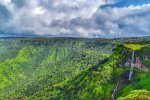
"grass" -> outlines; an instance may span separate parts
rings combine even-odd
[[[149,73],[145,73],[141,71],[136,70],[135,69],[134,74],[130,83],[131,84],[128,84],[125,88],[121,90],[121,95],[117,96],[120,97],[118,100],[150,100],[150,99],[146,99],[143,97],[147,97],[146,98],[150,95],[147,96],[147,94],[142,94],[143,95],[137,96],[139,95],[138,92],[142,93],[144,92],[141,91],[144,89],[147,91],[145,92],[144,93],[145,93],[148,91],[149,94],[150,88],[150,84],[149,86],[150,80],[150,75]],[[141,60],[144,65],[144,66],[149,67],[150,65],[149,61],[150,61],[148,57],[147,61],[144,57],[148,56],[149,58],[150,50],[150,45],[148,44],[143,44],[145,45],[139,44],[124,44],[124,48],[125,47],[131,50],[135,50],[136,52],[136,56],[140,57]]]
[[[120,96],[125,96],[130,93],[130,92],[134,90],[138,90],[145,89],[149,91],[150,90],[149,81],[150,83],[150,78],[148,77],[150,77],[149,73],[138,73],[137,72],[136,77],[133,77],[132,82],[133,83],[131,83],[122,90],[122,95]]]
[[[134,51],[138,50],[143,49],[141,48],[145,47],[145,45],[137,44],[124,44],[125,47],[131,49],[132,50],[136,50]]]
[[[130,94],[125,97],[121,97],[116,100],[150,100],[150,91],[148,91],[144,89],[142,90],[134,90],[130,92]]]

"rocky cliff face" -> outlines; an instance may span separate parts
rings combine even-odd
[[[145,72],[149,72],[149,68],[148,70],[147,66],[144,65],[141,60],[140,57],[135,57],[135,61],[132,65],[133,65],[133,67]],[[131,60],[129,58],[127,62],[126,60],[125,67],[131,68],[129,67],[131,67]],[[146,56],[146,59],[144,60],[149,60]],[[144,58],[145,58],[145,57],[144,56]]]
[[[127,100],[125,99],[132,100],[138,100],[136,99],[144,100],[148,100],[150,88],[148,84],[149,84],[150,80],[149,70],[150,66],[150,58],[149,60],[150,52],[150,46],[148,45],[142,45],[142,48],[135,50],[135,57],[133,65],[134,67],[134,71],[133,76],[129,84],[128,84],[122,89],[120,94],[117,95],[121,98],[117,99],[120,100]],[[128,68],[129,69],[131,65],[131,60],[130,60],[131,58],[130,57],[126,60],[125,64],[125,68]],[[123,97],[120,97],[121,95]],[[133,45],[136,46],[138,45]],[[142,94],[139,94],[140,93]]]

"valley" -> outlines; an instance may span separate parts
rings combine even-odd
[[[60,100],[58,99],[67,100],[111,100],[126,100],[128,97],[130,100],[131,94],[135,100],[139,97],[138,93],[142,95],[140,98],[148,98],[149,94],[150,88],[148,84],[150,82],[149,78],[150,58],[150,37],[143,37],[142,38],[114,39],[96,39],[60,38],[4,38],[0,39],[0,94],[0,99],[4,100],[7,99],[39,100],[43,99],[50,100]]]
[[[150,0],[0,0],[0,100],[150,100],[150,20]]]

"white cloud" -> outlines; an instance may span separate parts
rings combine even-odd
[[[15,9],[15,7],[13,3],[12,4],[11,0],[0,0],[0,4],[4,5],[9,11],[13,13]]]
[[[126,7],[120,8],[116,8],[118,7],[111,8],[99,9],[96,14],[95,18],[98,23],[98,25],[103,24],[101,29],[102,29],[106,32],[103,32],[107,35],[113,34],[114,37],[123,36],[135,36],[150,35],[150,20],[149,22],[150,14],[150,4],[143,4],[145,5],[133,6]],[[102,16],[102,18],[98,18],[101,16]]]
[[[134,36],[144,34],[142,33],[149,34],[150,32],[150,20],[149,22],[150,14],[150,4],[146,4],[137,6],[132,6],[120,8],[114,7],[102,8],[99,6],[107,4],[115,3],[115,0],[60,0],[22,0],[22,2],[17,2],[20,0],[0,0],[0,4],[5,6],[12,15],[12,16],[7,23],[3,26],[8,32],[9,28],[13,29],[14,30],[9,30],[20,34],[23,32],[33,32],[34,34],[41,35],[58,35],[72,36],[87,37],[110,36]],[[23,2],[24,4],[21,3]]]
[[[3,4],[11,9],[12,6],[13,10],[11,11],[10,11],[13,15],[9,23],[7,23],[7,26],[16,28],[17,31],[32,31],[36,33],[34,34],[43,34],[43,35],[48,33],[51,34],[58,34],[62,32],[65,32],[65,30],[70,30],[66,32],[68,32],[72,31],[68,28],[60,27],[51,27],[50,25],[52,21],[56,20],[60,20],[64,22],[68,22],[68,24],[70,20],[77,18],[81,18],[86,19],[92,17],[92,16],[96,11],[99,6],[100,5],[104,3],[104,1],[94,0],[95,1],[79,0],[56,0],[58,1],[52,0],[31,0],[29,1],[21,8],[14,7],[15,4],[12,3],[11,0],[6,1],[2,0],[4,1]],[[9,4],[11,4],[11,8],[10,6]],[[42,1],[43,5],[41,3]],[[73,34],[73,29],[72,32]]]

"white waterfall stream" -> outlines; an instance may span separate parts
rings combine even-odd
[[[112,94],[111,95],[111,100],[114,100],[115,99],[115,95],[118,90],[118,87],[121,81],[119,81],[116,86]]]
[[[132,56],[130,69],[128,81],[129,79],[130,81],[133,73],[134,61],[134,59],[135,53],[136,52],[132,51]],[[119,80],[117,84],[116,85],[115,89],[114,89],[112,94],[111,95],[111,100],[115,100],[115,96],[117,91],[118,91],[120,83],[121,85],[123,80]]]
[[[133,73],[134,61],[134,51],[132,51],[132,57],[130,70],[129,75],[128,81],[129,79],[130,81]]]

